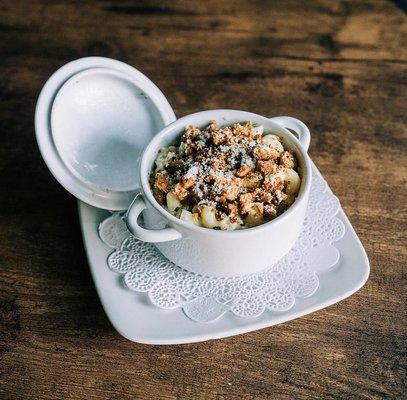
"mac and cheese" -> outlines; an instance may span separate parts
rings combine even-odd
[[[259,225],[273,219],[285,211],[294,201],[298,193],[301,182],[297,160],[293,153],[285,149],[279,136],[264,131],[263,127],[247,122],[222,127],[212,120],[207,127],[200,129],[189,125],[181,136],[179,145],[162,148],[158,154],[149,180],[155,199],[172,214],[180,219],[202,227],[225,230],[243,229]]]

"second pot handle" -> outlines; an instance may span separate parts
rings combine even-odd
[[[156,230],[143,228],[138,224],[138,220],[139,216],[143,211],[147,207],[142,195],[138,194],[133,201],[130,206],[126,214],[125,221],[130,232],[138,239],[145,242],[157,243],[170,241],[178,239],[182,237],[181,233],[175,229],[169,227],[161,229]]]
[[[286,116],[280,116],[271,118],[269,119],[284,128],[288,128],[295,131],[298,135],[299,140],[304,150],[308,151],[309,146],[311,137],[309,128],[301,121],[295,118]]]

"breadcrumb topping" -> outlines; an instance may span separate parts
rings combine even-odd
[[[238,123],[222,127],[216,121],[212,121],[203,130],[189,125],[182,134],[178,146],[171,146],[160,149],[156,159],[154,169],[151,173],[150,182],[154,196],[158,202],[176,216],[192,223],[209,228],[231,230],[255,226],[273,219],[285,211],[295,201],[301,182],[298,172],[298,163],[294,154],[286,149],[278,136],[264,131],[263,127],[249,122]]]

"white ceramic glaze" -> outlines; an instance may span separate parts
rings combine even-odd
[[[78,198],[94,206],[112,210],[126,210],[134,198],[140,185],[137,172],[138,160],[145,146],[158,131],[176,119],[172,109],[162,92],[144,75],[133,67],[118,61],[101,57],[89,57],[73,61],[65,65],[53,74],[43,87],[37,103],[35,118],[35,124],[37,140],[41,153],[50,170],[59,182],[70,192]]]
[[[320,284],[317,294],[300,300],[287,312],[264,312],[260,318],[237,318],[229,313],[211,324],[197,323],[186,317],[181,308],[169,311],[157,308],[148,301],[145,293],[138,293],[128,290],[116,273],[108,268],[106,260],[112,249],[102,242],[98,235],[98,225],[110,215],[106,211],[92,207],[79,201],[79,213],[85,248],[90,268],[97,291],[107,316],[116,330],[129,340],[141,343],[165,345],[196,342],[221,338],[244,333],[286,322],[327,307],[353,294],[364,285],[369,275],[369,262],[365,252],[352,226],[341,208],[337,215],[345,227],[345,235],[335,245],[340,253],[339,262],[332,268],[318,274]],[[274,334],[271,329],[268,334]]]
[[[156,243],[157,248],[172,262],[190,271],[204,275],[228,277],[253,273],[261,270],[276,262],[290,250],[298,236],[303,222],[307,206],[311,181],[311,170],[309,157],[306,152],[310,141],[309,129],[300,121],[289,117],[268,118],[248,112],[233,110],[209,110],[189,115],[174,122],[157,134],[146,148],[143,154],[140,165],[140,176],[142,195],[138,196],[129,210],[127,216],[128,227],[138,239]],[[298,196],[293,205],[284,213],[272,221],[256,227],[238,231],[218,231],[192,225],[173,216],[157,203],[150,189],[149,182],[149,175],[152,169],[159,149],[176,141],[185,127],[192,124],[199,127],[207,124],[211,120],[215,120],[224,125],[247,120],[263,125],[265,129],[277,134],[282,138],[285,146],[296,154],[300,166],[302,182]],[[142,211],[145,227],[139,226],[138,217]],[[299,140],[286,128],[293,129],[299,133]]]

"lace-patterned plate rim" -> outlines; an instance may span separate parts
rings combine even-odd
[[[318,290],[318,295],[296,302],[295,307],[283,313],[265,312],[258,318],[250,318],[228,317],[228,312],[214,322],[208,323],[197,323],[190,318],[185,317],[184,312],[180,309],[170,311],[162,310],[149,304],[145,293],[137,293],[124,289],[120,282],[119,275],[107,268],[106,261],[108,255],[112,252],[112,248],[102,243],[98,235],[98,225],[109,215],[106,211],[95,208],[79,201],[78,206],[79,215],[85,248],[94,283],[106,314],[113,326],[123,337],[138,343],[157,345],[166,345],[191,343],[228,337],[261,329],[292,320],[332,305],[355,293],[364,285],[368,278],[370,270],[369,262],[366,253],[349,221],[343,211],[339,210],[337,217],[346,228],[344,236],[336,243],[341,255],[338,267],[334,267],[332,272],[329,270],[321,276],[321,283],[323,290]],[[314,175],[321,175],[314,165]]]
[[[305,298],[313,295],[319,287],[319,279],[317,273],[330,268],[339,261],[339,251],[332,245],[345,234],[344,225],[335,217],[340,206],[336,197],[332,194],[323,178],[317,175],[313,179],[313,187],[318,196],[311,196],[303,229],[296,245],[281,261],[259,273],[233,278],[214,278],[195,274],[180,268],[169,261],[151,244],[140,242],[128,233],[120,215],[114,214],[101,223],[99,230],[101,239],[115,250],[108,256],[107,263],[111,270],[124,275],[124,281],[128,288],[134,291],[147,293],[151,303],[161,309],[171,309],[182,308],[186,316],[198,322],[208,322],[215,321],[229,311],[238,317],[256,318],[267,310],[277,312],[286,312],[294,306],[296,299]]]

